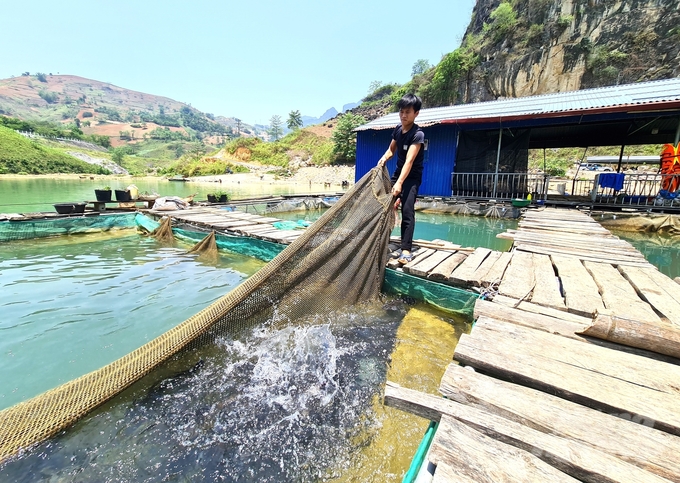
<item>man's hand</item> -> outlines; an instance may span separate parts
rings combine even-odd
[[[400,181],[396,181],[392,188],[392,195],[395,196],[399,196],[402,191],[402,182]]]

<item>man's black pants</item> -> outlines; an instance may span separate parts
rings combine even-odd
[[[415,180],[406,179],[402,186],[402,191],[399,197],[400,198],[402,214],[401,231],[401,249],[411,251],[412,247],[415,225],[415,203],[420,183]],[[397,180],[392,180],[393,184]]]

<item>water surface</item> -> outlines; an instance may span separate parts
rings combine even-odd
[[[185,253],[191,245],[161,246],[154,239],[138,235],[134,229],[115,232],[68,236],[0,243],[0,367],[0,410],[98,368],[132,351],[178,324],[229,291],[265,264],[249,257],[222,252],[218,260],[208,263]]]

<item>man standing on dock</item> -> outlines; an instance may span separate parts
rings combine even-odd
[[[424,151],[422,147],[424,140],[424,133],[415,122],[420,110],[422,103],[420,98],[413,94],[405,94],[398,103],[399,113],[401,124],[396,126],[392,134],[392,139],[388,149],[378,162],[378,166],[382,166],[397,152],[397,163],[395,171],[391,178],[393,186],[392,195],[398,198],[397,204],[401,204],[402,215],[401,232],[401,252],[398,256],[399,263],[405,264],[413,260],[412,247],[415,224],[415,202],[422,179]]]

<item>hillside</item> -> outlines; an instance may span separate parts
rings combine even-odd
[[[43,143],[26,138],[13,130],[0,126],[0,174],[15,173],[37,174],[54,173],[76,173],[109,174],[108,170],[96,165],[87,163],[53,148],[44,145]]]
[[[168,136],[167,131],[179,133],[187,140],[203,140],[210,145],[222,142],[221,138],[236,132],[237,120],[223,117],[217,119],[211,114],[202,112],[188,105],[168,98],[126,89],[107,83],[71,75],[33,74],[25,73],[20,76],[0,80],[0,114],[26,120],[47,121],[76,125],[86,134],[110,135],[113,146],[134,143],[146,138],[181,140],[179,134]],[[240,128],[241,135],[255,134],[255,128],[243,123]]]
[[[396,101],[406,92],[415,92],[422,98],[425,108],[527,96],[675,77],[680,76],[680,0],[477,0],[469,26],[459,48],[443,56],[439,63],[416,75],[406,84],[398,86],[384,85],[364,99],[360,107],[351,111],[370,120],[394,110]]]

